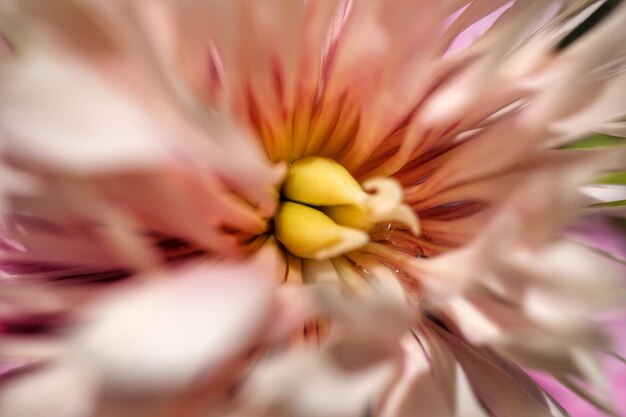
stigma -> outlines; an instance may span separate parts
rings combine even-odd
[[[358,249],[366,245],[370,239],[368,232],[379,223],[398,223],[404,225],[415,235],[419,234],[419,222],[413,210],[403,202],[403,190],[397,181],[387,178],[373,178],[360,184],[343,166],[330,158],[316,157],[305,157],[291,164],[281,191],[282,200],[274,219],[275,235],[287,251],[301,258],[314,259],[329,259]]]

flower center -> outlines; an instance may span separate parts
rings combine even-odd
[[[299,257],[313,259],[329,259],[357,249],[369,243],[369,231],[379,222],[396,222],[406,225],[416,235],[419,231],[419,224],[414,212],[410,207],[403,203],[403,190],[396,181],[386,178],[375,178],[365,181],[362,185],[342,166],[332,159],[320,157],[306,157],[296,161],[290,166],[282,190],[282,201],[274,219],[276,237],[288,251]]]

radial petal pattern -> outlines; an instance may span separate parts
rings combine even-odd
[[[525,372],[534,368],[605,413],[614,413],[611,390],[618,387],[617,373],[602,374],[608,357],[624,355],[603,326],[604,311],[622,313],[624,303],[626,123],[626,3],[618,1],[424,0],[210,0],[147,1],[109,0],[4,0],[0,6],[0,372],[0,416],[39,417],[44,409],[60,417],[117,416],[381,416],[504,417],[578,415],[556,390],[554,399]]]

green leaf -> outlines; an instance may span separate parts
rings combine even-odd
[[[594,134],[584,138],[567,144],[562,147],[562,149],[590,149],[602,147],[607,147],[626,144],[626,138],[619,137],[602,134]]]
[[[626,200],[615,200],[617,201],[605,202],[592,204],[588,207],[606,208],[619,207],[626,207]]]
[[[626,170],[621,172],[613,172],[604,174],[600,176],[595,179],[594,183],[599,184],[609,184],[622,185],[626,185]]]

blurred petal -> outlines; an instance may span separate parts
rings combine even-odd
[[[203,265],[182,267],[175,277],[154,277],[152,283],[120,293],[94,311],[91,321],[79,333],[75,342],[77,355],[92,364],[109,385],[131,389],[158,389],[180,387],[205,373],[210,376],[222,371],[221,367],[252,345],[266,324],[275,301],[272,295],[278,272],[274,254],[265,252],[248,262],[232,265]]]
[[[611,217],[608,212],[606,215],[600,214],[590,214],[578,220],[567,232],[567,236],[578,242],[601,251],[607,255],[619,261],[626,262],[626,226],[623,219],[616,217]]]
[[[308,417],[319,416],[359,416],[374,408],[398,371],[400,352],[400,337],[410,326],[404,306],[394,304],[387,294],[373,293],[361,300],[346,300],[322,287],[318,287],[315,295],[319,308],[333,319],[333,333],[319,350],[311,347],[296,349],[278,357],[270,357],[257,366],[244,386],[242,397],[244,409],[249,407],[262,415],[272,415],[277,414]],[[386,336],[380,337],[380,332],[373,332],[374,328],[380,329]]]
[[[0,391],[0,415],[16,417],[39,417],[43,415],[53,417],[86,417],[91,415],[96,399],[96,384],[94,378],[82,368],[64,363],[52,364],[42,371],[21,377]],[[37,397],[32,397],[35,392]]]

